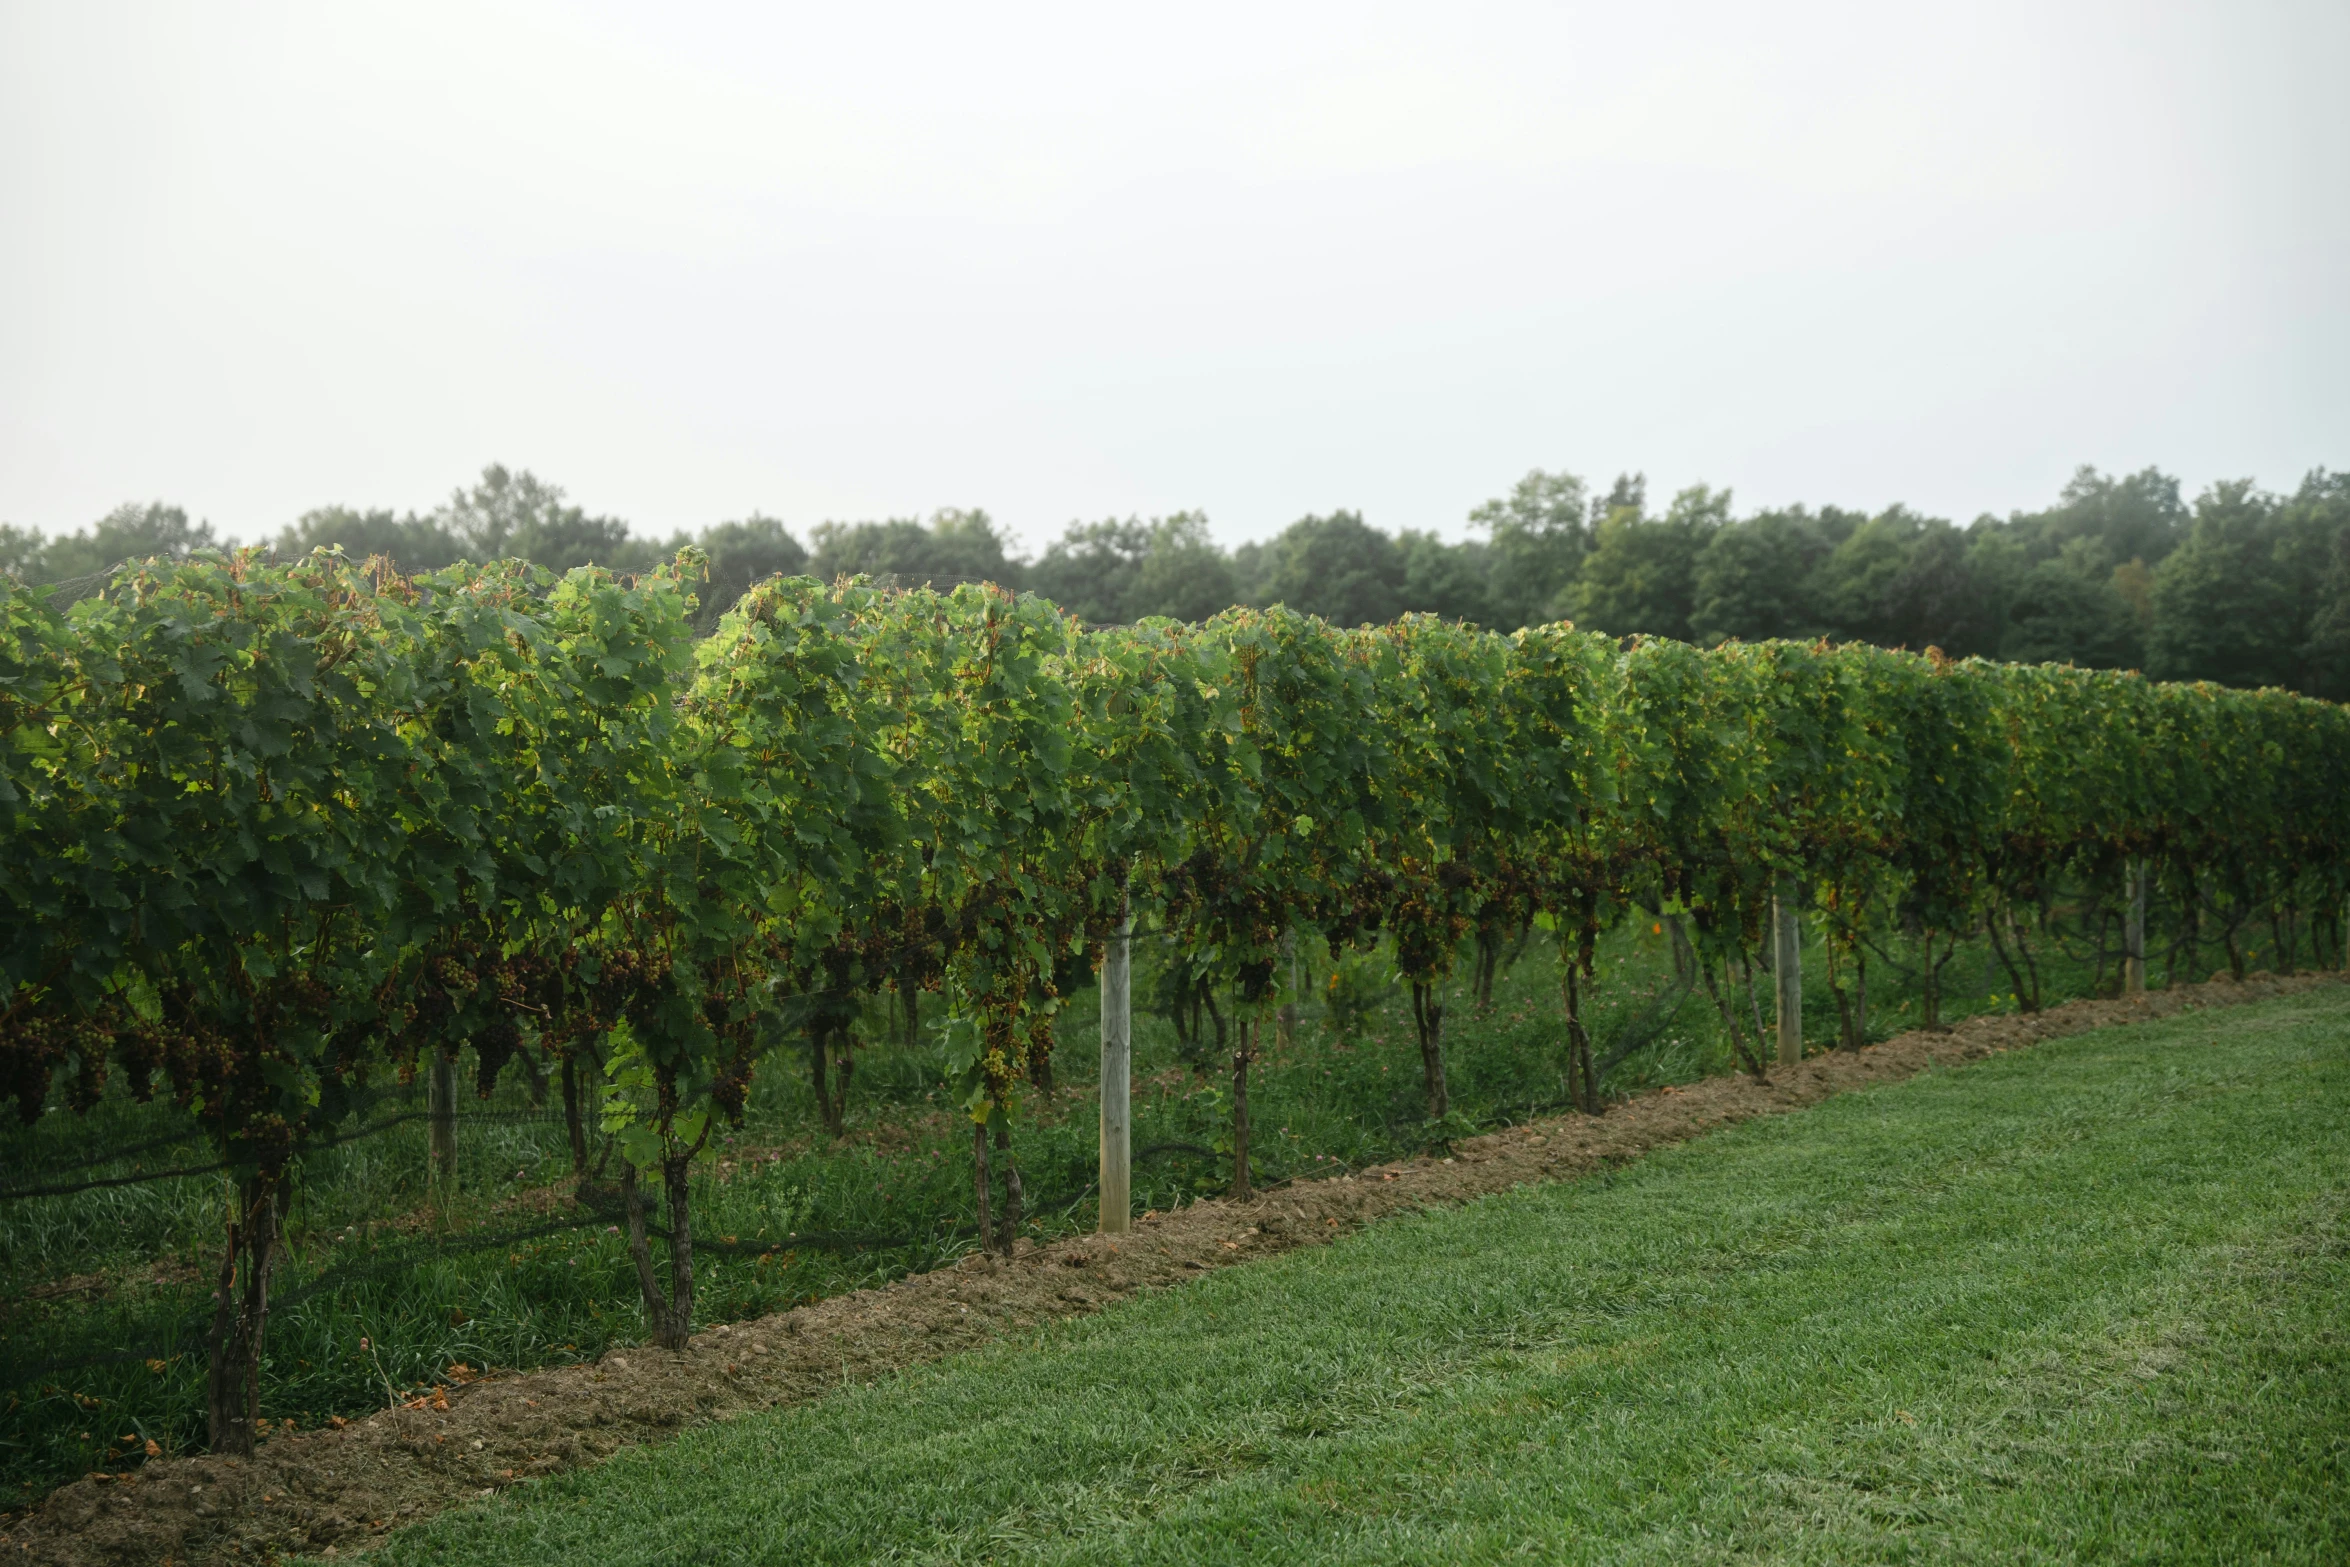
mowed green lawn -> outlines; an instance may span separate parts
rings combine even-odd
[[[2350,1561],[2350,989],[2085,1036],[1738,1127],[1598,1177],[1404,1219],[808,1406],[739,1420],[445,1516],[390,1540],[385,1562],[791,1563],[875,1560],[1206,1561]]]

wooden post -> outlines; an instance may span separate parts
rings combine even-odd
[[[2145,922],[2147,903],[2147,866],[2143,860],[2132,859],[2127,866],[2128,905],[2125,920],[2125,950],[2123,994],[2128,998],[2142,997],[2146,991]]]
[[[1100,980],[1100,1095],[1099,1230],[1106,1234],[1127,1234],[1131,1225],[1131,985],[1130,956],[1132,921],[1130,905],[1122,903],[1120,925],[1106,944]]]
[[[432,1181],[437,1184],[453,1182],[456,1173],[455,1118],[455,1066],[453,1052],[444,1045],[434,1047],[427,1074],[429,1168]]]
[[[1774,897],[1774,967],[1779,1061],[1784,1065],[1798,1064],[1802,1058],[1802,1025],[1800,955],[1801,932],[1797,887],[1794,877],[1781,876]]]
[[[1298,942],[1296,928],[1292,926],[1283,932],[1281,952],[1289,967],[1289,981],[1287,993],[1281,1001],[1276,1015],[1278,1044],[1286,1048],[1294,1043],[1297,1014],[1296,998],[1299,990]]]

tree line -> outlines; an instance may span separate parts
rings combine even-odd
[[[1800,505],[1735,516],[1729,492],[1696,485],[1653,509],[1641,476],[1621,476],[1603,493],[1571,474],[1537,471],[1470,512],[1465,541],[1408,528],[1389,534],[1347,509],[1301,518],[1272,539],[1222,548],[1200,513],[1073,522],[1034,559],[1024,559],[985,510],[945,508],[926,517],[815,524],[804,542],[777,520],[756,514],[662,541],[637,536],[622,519],[589,514],[536,475],[495,466],[429,514],[328,507],[305,513],[272,543],[281,559],[331,545],[424,572],[464,560],[524,559],[560,572],[584,564],[641,572],[692,542],[709,562],[696,629],[707,631],[750,584],[778,574],[861,575],[909,586],[985,581],[1041,594],[1092,625],[1128,624],[1157,615],[1197,622],[1227,607],[1283,604],[1341,625],[1379,624],[1420,611],[1503,632],[1563,618],[1608,635],[1659,635],[1710,647],[1729,640],[1828,639],[2015,661],[2142,669],[2155,678],[2281,687],[2335,699],[2350,697],[2350,474],[2314,470],[2288,495],[2229,480],[2186,502],[2177,480],[2153,469],[2118,477],[2082,467],[2049,508],[1957,525],[1897,505],[1875,513]],[[120,560],[184,556],[222,541],[176,506],[124,506],[85,531],[53,539],[0,526],[0,567],[28,583],[89,585]]]

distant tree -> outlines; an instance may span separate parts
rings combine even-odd
[[[1029,588],[1091,624],[1129,624],[1152,616],[1199,622],[1241,600],[1231,559],[1212,541],[1204,513],[1181,512],[1158,518],[1073,522],[1026,571]]]
[[[856,574],[894,578],[899,586],[951,586],[962,581],[986,581],[1009,587],[1022,587],[1020,563],[1006,552],[1005,541],[986,511],[948,508],[933,513],[927,525],[913,518],[847,523],[826,520],[811,530],[810,573],[825,581]]]
[[[1243,600],[1233,561],[1212,541],[1204,512],[1180,512],[1150,521],[1146,548],[1123,608],[1127,622],[1154,616],[1199,622]]]
[[[223,546],[208,522],[190,523],[185,509],[155,502],[142,505],[132,502],[116,508],[88,530],[52,539],[40,550],[36,578],[42,582],[65,584],[64,598],[78,598],[95,589],[99,577],[124,561],[156,558],[183,559],[197,550]]]
[[[43,562],[46,541],[38,531],[0,523],[0,572],[16,577],[19,581],[29,584],[45,581]]]
[[[777,519],[754,513],[744,519],[716,524],[705,530],[698,541],[709,558],[709,580],[698,590],[699,606],[695,614],[696,628],[706,635],[750,587],[769,578],[802,574],[808,566],[808,552]]]
[[[2333,472],[2320,468],[2306,475],[2299,489],[2282,507],[2278,520],[2282,554],[2306,611],[2297,688],[2336,701],[2350,700],[2350,472]]]
[[[1831,635],[1840,640],[1862,640],[1889,646],[1945,645],[1924,634],[1921,622],[1931,617],[1926,604],[1943,596],[1934,593],[1936,568],[1964,573],[1962,543],[1954,559],[1937,558],[1945,552],[1920,552],[1931,529],[1957,538],[1949,523],[1923,517],[1898,504],[1869,519],[1825,507],[1821,516],[1851,522],[1820,570],[1814,602]]]
[[[1965,532],[1964,566],[1979,605],[1985,642],[1976,651],[1995,658],[2013,601],[2025,578],[2043,556],[2036,548],[2038,533],[2029,522],[1985,516],[1978,518]]]
[[[1114,518],[1093,522],[1072,522],[1027,571],[1028,588],[1092,625],[1129,623],[1140,576],[1151,551],[1152,527],[1135,517],[1122,521]]]
[[[1898,504],[1874,518],[1854,517],[1820,568],[1814,591],[1817,608],[1838,639],[1889,643],[1906,632],[1894,602],[1894,589],[1925,520]],[[1833,507],[1823,511],[1845,517]]]
[[[1592,504],[1592,524],[1595,530],[1598,523],[1620,511],[1628,510],[1636,515],[1645,515],[1646,479],[1643,473],[1619,473],[1606,496],[1596,499]]]
[[[1921,650],[1935,646],[1954,657],[1989,656],[1994,650],[1995,627],[1988,603],[1972,573],[1965,533],[1943,519],[1926,519],[1908,547],[1889,591],[1890,610],[1907,629],[1887,644]]]
[[[2133,558],[2115,567],[2109,580],[2128,606],[2142,645],[2146,633],[2152,622],[2152,595],[2153,573],[2144,560]]]
[[[2144,661],[2144,635],[2136,610],[2116,585],[2104,541],[2093,535],[2074,537],[2056,558],[2039,562],[2027,572],[2008,604],[2008,621],[2001,638],[1998,656],[2016,662],[2065,662],[2093,668],[2136,668]]]
[[[1518,481],[1508,496],[1484,502],[1469,513],[1469,524],[1486,533],[1488,624],[1507,630],[1552,619],[1591,547],[1588,492],[1581,478],[1565,472],[1549,473],[1537,468]]]
[[[1697,486],[1680,493],[1664,518],[1650,519],[1644,515],[1644,488],[1638,478],[1621,479],[1602,505],[1594,546],[1571,593],[1572,617],[1585,628],[1619,636],[1640,633],[1686,640],[1691,637],[1698,555],[1727,520],[1730,493]]]
[[[1235,546],[1230,557],[1236,592],[1234,603],[1263,607],[1274,602],[1270,588],[1277,557],[1274,541],[1250,540]]]
[[[1405,612],[1423,612],[1488,627],[1500,626],[1508,617],[1496,607],[1492,595],[1491,547],[1479,540],[1449,543],[1431,533],[1405,529],[1396,541],[1402,564],[1399,598]]]
[[[338,547],[353,559],[386,556],[407,572],[436,570],[460,558],[461,548],[456,538],[436,519],[409,514],[402,516],[385,509],[358,510],[341,506],[327,506],[307,512],[281,532],[274,548],[281,557],[303,556],[318,548]]]
[[[2320,629],[2340,622],[2339,595],[2343,584],[2337,573],[2340,543],[2350,524],[2350,473],[2331,473],[2321,467],[2306,474],[2296,492],[2279,500],[2271,522],[2271,551],[2277,573],[2291,594],[2297,664],[2290,684],[2310,694],[2343,689]]]
[[[1695,558],[1690,626],[1693,639],[1707,646],[1731,639],[1814,638],[1827,632],[1817,579],[1838,541],[1822,521],[1801,507],[1761,513],[1738,523],[1727,522],[1728,491],[1719,495],[1721,522]]]
[[[1404,560],[1395,538],[1367,525],[1358,513],[1338,510],[1325,517],[1307,516],[1292,524],[1268,546],[1269,570],[1262,590],[1268,599],[1345,626],[1388,623],[1403,612]]]
[[[2155,566],[2186,539],[2191,515],[2181,499],[2179,481],[2151,467],[2126,477],[2109,476],[2083,464],[2065,486],[2055,507],[2025,520],[2036,524],[2035,559],[2049,559],[2077,540],[2092,539],[2103,545],[2111,561],[2138,559]]]
[[[2303,646],[2304,690],[2334,701],[2350,700],[2350,528],[2335,536],[2332,558],[2322,581],[2319,603]]]
[[[1996,655],[2016,623],[2017,597],[2033,579],[2031,616],[2048,615],[2058,579],[2046,573],[2034,578],[2035,569],[2078,546],[2098,546],[2115,570],[2137,560],[2150,572],[2186,539],[2190,518],[2176,480],[2151,467],[2126,477],[2109,476],[2086,464],[2076,470],[2054,506],[2038,512],[2017,512],[2004,519],[1982,516],[1968,530],[1968,567],[1989,645],[1978,650]],[[2146,587],[2138,572],[2125,572],[2122,580]],[[2137,629],[2142,636],[2150,622],[2140,613]]]
[[[559,572],[590,563],[620,572],[638,572],[674,555],[686,537],[663,541],[639,538],[619,518],[593,517],[564,501],[564,490],[533,475],[492,464],[473,488],[455,492],[449,502],[430,516],[337,506],[315,508],[281,531],[274,548],[282,556],[300,555],[321,547],[339,547],[355,560],[383,555],[410,572],[436,570],[457,560],[525,559]],[[706,528],[698,541],[709,557],[709,581],[700,587],[696,624],[705,634],[754,582],[805,569],[808,553],[776,519],[755,514]]]
[[[477,560],[520,558],[559,572],[591,563],[622,571],[645,569],[668,551],[663,545],[635,538],[625,520],[592,516],[564,501],[565,491],[528,473],[490,464],[472,489],[456,491],[430,520],[456,541],[460,557]]]
[[[2300,595],[2279,559],[2278,501],[2245,479],[2215,484],[2198,499],[2188,539],[2155,568],[2152,595],[2153,622],[2147,640],[2147,673],[2160,679],[2206,679],[2237,686],[2288,685],[2299,672],[2306,629],[2299,616]]]

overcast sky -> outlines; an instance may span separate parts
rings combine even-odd
[[[326,502],[426,509],[492,459],[531,469],[651,533],[763,510],[792,524],[983,505],[1034,549],[1072,518],[1203,508],[1229,543],[1335,507],[1458,535],[1465,511],[1533,466],[1734,486],[1739,504],[1904,502],[1954,518],[2046,503],[2077,463],[2292,486],[2311,465],[2350,465],[2350,4],[2274,4],[1282,5],[1143,7],[403,4],[0,4],[0,521],[70,530],[125,499],[167,498],[248,539]]]

